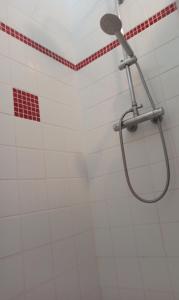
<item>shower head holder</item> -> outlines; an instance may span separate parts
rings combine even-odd
[[[135,65],[137,61],[137,57],[135,56],[131,57],[127,57],[125,60],[121,60],[119,67],[120,72],[121,71],[125,69],[126,69],[127,65],[129,67],[133,65],[134,63]]]

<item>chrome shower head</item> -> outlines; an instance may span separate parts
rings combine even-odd
[[[111,14],[106,14],[101,18],[100,23],[101,29],[107,34],[112,35],[116,35],[117,38],[124,49],[128,55],[128,56],[133,57],[134,55],[134,53],[130,46],[121,32],[122,27],[122,23],[120,19],[117,15]]]
[[[119,5],[121,5],[124,1],[125,0],[118,0]]]
[[[122,28],[122,23],[120,19],[119,19],[117,15],[111,14],[106,14],[101,18],[100,23],[101,29],[107,34],[111,35],[115,35],[116,33],[120,33]]]

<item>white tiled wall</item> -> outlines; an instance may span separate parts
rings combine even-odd
[[[178,282],[179,274],[179,244],[178,235],[179,225],[178,208],[179,171],[178,107],[179,87],[178,83],[179,67],[178,53],[179,45],[179,20],[177,11],[130,41],[138,57],[152,93],[157,103],[162,104],[166,110],[166,115],[163,123],[165,131],[171,166],[171,181],[170,190],[165,198],[157,205],[146,205],[139,202],[131,196],[124,175],[118,137],[112,130],[112,125],[130,104],[129,92],[125,74],[118,71],[118,65],[122,55],[121,48],[116,49],[81,70],[76,76],[72,71],[0,32],[0,85],[0,278],[0,299],[9,300],[99,300],[101,292],[104,300],[179,300]],[[85,2],[81,1],[69,2],[75,9],[75,17],[64,24],[73,29],[68,37],[64,35],[66,29],[61,32],[64,47],[59,50],[59,44],[54,43],[58,27],[53,24],[45,37],[42,27],[47,11],[47,3],[44,4],[44,11],[36,10],[34,16],[41,24],[29,18],[32,14],[32,7],[38,3],[34,0],[26,7],[22,0],[4,2],[0,0],[1,8],[0,19],[55,51],[80,60],[110,42],[111,38],[103,34],[99,27],[99,20],[102,13],[114,11],[114,2],[105,0]],[[146,197],[153,197],[161,191],[165,177],[162,154],[157,131],[152,124],[141,126],[135,134],[125,133],[125,143],[131,176],[136,189]],[[120,10],[125,30],[134,26],[173,1],[168,0],[152,1],[136,0],[126,0]],[[41,123],[15,118],[13,112],[12,86],[39,95],[41,118]],[[148,105],[136,72],[133,69],[137,98],[147,109]],[[79,46],[75,55],[69,41],[73,35],[73,45]],[[76,83],[80,89],[81,109],[77,93]],[[54,37],[49,40],[49,34]]]
[[[171,166],[171,179],[170,190],[163,200],[154,205],[142,204],[131,195],[127,186],[124,174],[118,136],[112,129],[113,124],[130,105],[129,93],[125,73],[119,73],[117,66],[122,55],[121,48],[114,50],[80,71],[79,76],[79,81],[81,85],[81,100],[84,116],[84,125],[86,129],[86,149],[88,153],[87,161],[90,180],[91,202],[93,217],[93,224],[95,232],[96,250],[103,299],[139,300],[179,299],[178,287],[179,269],[179,241],[178,236],[179,232],[178,201],[179,197],[178,182],[179,133],[178,120],[178,104],[179,86],[178,81],[179,63],[178,59],[179,35],[179,23],[178,12],[175,12],[152,27],[130,40],[130,42],[136,53],[156,103],[165,106],[166,114],[163,122]],[[163,155],[158,133],[154,125],[148,123],[140,126],[139,131],[133,134],[126,131],[124,135],[130,175],[135,189],[146,198],[152,198],[162,191],[165,181],[165,172]],[[121,8],[121,13],[125,30],[131,28],[173,1],[134,1],[126,0]],[[146,96],[140,84],[139,78],[134,68],[133,73],[138,101],[147,108]]]
[[[88,192],[87,173],[81,146],[82,142],[80,123],[80,108],[76,90],[74,72],[1,32],[0,37],[0,171],[0,300],[60,300],[64,299],[73,300],[99,299],[99,287],[92,222],[92,216]],[[39,97],[41,118],[40,123],[14,117],[12,87],[33,93]],[[17,15],[13,15],[13,21],[18,25]],[[23,32],[23,27],[18,29]],[[11,14],[9,9],[9,19]]]

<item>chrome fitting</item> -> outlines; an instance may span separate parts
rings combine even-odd
[[[128,67],[136,63],[137,62],[137,58],[138,57],[134,56],[132,57],[131,57],[121,61],[121,64],[119,66],[119,70],[124,70],[126,67],[127,65]]]
[[[158,119],[161,119],[165,112],[163,107],[159,107],[161,108],[156,108],[156,109],[146,113],[144,113],[135,117],[128,119],[123,121],[122,125],[122,129],[126,128],[130,131],[136,131],[134,130],[133,130],[138,124],[149,120],[156,123]],[[115,123],[113,127],[114,131],[119,131],[121,130],[121,126],[120,128],[119,123],[116,124]]]

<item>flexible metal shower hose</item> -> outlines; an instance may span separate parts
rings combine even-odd
[[[122,115],[119,125],[120,125],[120,129],[119,132],[121,149],[124,168],[126,178],[128,186],[129,186],[130,190],[134,196],[135,197],[139,200],[144,203],[155,203],[162,199],[164,197],[168,190],[170,181],[170,170],[169,159],[165,140],[161,124],[161,120],[162,119],[158,118],[157,123],[160,135],[163,148],[166,166],[167,176],[165,186],[163,192],[157,197],[153,199],[149,200],[143,198],[135,192],[130,180],[128,169],[126,158],[124,143],[123,139],[122,126],[125,116],[131,112],[131,109],[130,109]],[[136,66],[140,76],[143,85],[150,102],[153,109],[157,108],[156,107],[155,104],[151,95],[144,77],[142,72],[138,63],[136,63]]]

